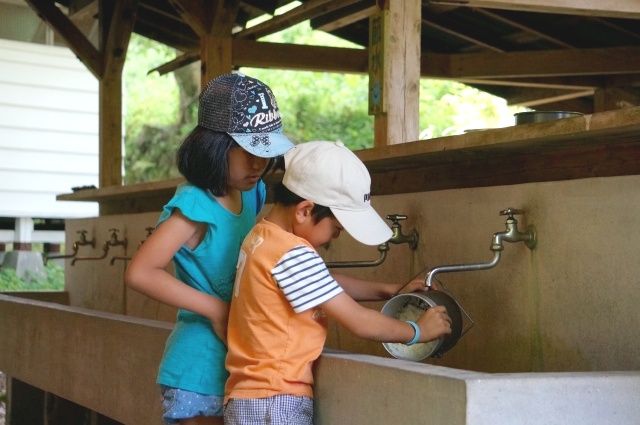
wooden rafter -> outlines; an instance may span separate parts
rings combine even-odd
[[[311,24],[314,29],[329,32],[345,27],[354,23],[368,18],[378,11],[379,9],[374,0],[364,0],[349,6],[323,16],[312,20]]]
[[[575,47],[570,44],[542,32],[534,29],[529,26],[516,21],[510,18],[506,18],[498,13],[484,9],[474,9],[474,12],[482,14],[494,20],[498,21],[527,33],[528,33],[552,43],[560,47],[569,48]]]
[[[196,61],[200,59],[199,52],[197,51],[192,51],[181,54],[174,59],[159,66],[148,71],[147,75],[156,72],[160,73],[158,75],[163,75],[174,71]]]
[[[91,43],[87,38],[65,14],[55,6],[54,2],[49,0],[27,0],[27,2],[33,10],[55,30],[65,41],[74,53],[96,78],[100,79],[104,72],[104,67],[100,52]]]
[[[519,94],[506,97],[509,104],[526,107],[533,107],[588,96],[592,96],[594,92],[594,89],[575,91],[571,91],[555,89],[551,90],[547,89],[523,89]]]
[[[511,10],[517,10],[533,12],[565,14],[575,15],[611,17],[634,19],[640,18],[640,2],[633,0],[518,0],[429,0],[434,4],[439,4],[480,8],[489,8]]]
[[[594,89],[602,84],[602,79],[593,77],[554,77],[550,78],[527,78],[505,79],[484,79],[464,78],[456,80],[465,84],[478,85],[515,87],[530,88],[540,88],[564,90],[583,90]]]
[[[309,0],[301,5],[281,15],[276,16],[269,20],[241,31],[235,35],[239,38],[250,38],[257,39],[290,27],[306,20],[314,18],[350,5],[357,2],[359,0]]]
[[[452,29],[446,26],[441,25],[428,19],[422,18],[422,25],[428,27],[435,29],[441,32],[446,33],[454,37],[468,42],[472,44],[480,47],[486,49],[496,52],[504,52],[504,50],[500,48],[488,43],[471,36]]]

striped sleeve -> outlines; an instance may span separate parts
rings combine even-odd
[[[343,292],[339,284],[333,279],[321,257],[312,249],[307,246],[301,245],[293,248],[283,255],[271,272],[272,275],[296,313],[300,313],[321,304]]]

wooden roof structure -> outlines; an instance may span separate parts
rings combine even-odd
[[[640,105],[640,0],[306,0],[289,11],[250,27],[246,23],[254,17],[272,13],[293,0],[28,0],[31,7],[65,39],[71,48],[101,82],[101,152],[100,187],[120,185],[121,73],[130,34],[135,32],[183,51],[175,60],[157,68],[161,72],[169,72],[196,60],[202,60],[202,82],[240,66],[369,74],[370,112],[375,117],[375,148],[380,151],[387,146],[417,140],[418,102],[418,83],[420,78],[450,79],[466,83],[507,99],[508,103],[549,110],[570,110],[589,113]],[[312,27],[351,41],[363,48],[344,48],[267,43],[258,39],[309,19]],[[98,20],[101,39],[96,44],[89,41],[77,24],[81,19]]]

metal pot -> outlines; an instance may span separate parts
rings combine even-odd
[[[516,125],[533,123],[537,123],[544,122],[573,117],[582,116],[583,114],[579,112],[563,111],[528,111],[526,112],[521,112],[514,114],[515,120]]]
[[[429,357],[439,357],[454,346],[462,336],[471,326],[463,330],[463,312],[466,316],[466,313],[454,298],[443,291],[431,290],[397,295],[386,302],[381,311],[385,315],[401,320],[408,320],[415,321],[429,308],[440,305],[445,307],[452,321],[451,325],[452,333],[427,343],[417,343],[411,346],[401,343],[382,343],[386,350],[394,357],[405,360],[419,361]]]

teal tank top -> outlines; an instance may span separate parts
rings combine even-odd
[[[264,205],[266,193],[264,182],[260,181],[253,189],[242,193],[242,211],[237,215],[222,207],[209,192],[187,183],[179,186],[173,198],[164,207],[159,219],[159,223],[165,222],[176,208],[191,221],[205,223],[208,231],[195,250],[183,245],[173,257],[176,277],[187,285],[228,302],[231,298],[240,246],[246,235],[255,224],[257,214]],[[213,331],[208,319],[190,311],[179,309],[175,326],[166,343],[157,379],[159,384],[208,395],[224,396],[224,383],[228,376],[224,366],[226,354],[226,347]]]

